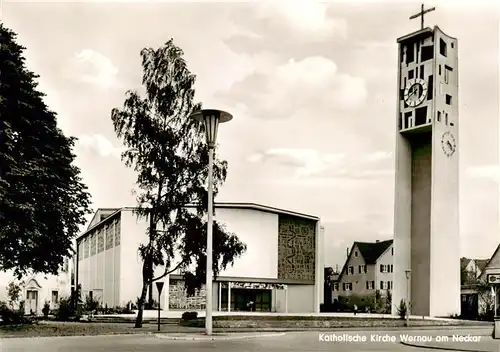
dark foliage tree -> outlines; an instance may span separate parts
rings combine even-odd
[[[172,39],[158,49],[146,48],[141,51],[143,74],[144,97],[135,91],[127,91],[123,108],[112,110],[111,115],[115,131],[127,149],[122,156],[127,166],[132,167],[138,173],[137,184],[139,191],[137,195],[138,207],[135,215],[148,220],[147,243],[142,244],[138,250],[143,261],[142,275],[143,283],[138,303],[138,314],[135,327],[141,327],[144,307],[148,290],[152,302],[153,282],[179,269],[183,271],[187,292],[191,295],[205,283],[206,243],[206,223],[203,219],[207,209],[208,195],[205,185],[208,173],[208,152],[204,137],[204,126],[187,117],[202,106],[193,102],[195,77],[188,69],[181,49],[177,47]],[[246,246],[233,234],[227,232],[222,224],[214,222],[213,268],[215,276],[246,250]],[[227,162],[215,159],[214,164],[214,196],[227,175]],[[153,277],[154,269],[160,266],[165,270],[159,277]],[[187,204],[195,204],[194,211],[188,211]]]
[[[72,241],[85,221],[84,216],[89,212],[90,196],[80,178],[80,170],[72,164],[75,158],[72,150],[75,140],[65,136],[57,126],[55,113],[49,110],[43,101],[44,94],[37,90],[36,75],[27,69],[22,55],[25,48],[15,43],[16,35],[0,23],[0,270],[13,269],[19,278],[28,272],[51,273],[55,274],[64,262],[64,259],[72,255]]]

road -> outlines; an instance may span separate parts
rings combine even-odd
[[[375,334],[379,336],[395,336],[399,342],[399,332],[358,332],[348,331],[349,336],[366,337],[367,341],[358,343],[337,343],[322,341],[325,337],[316,332],[307,332],[287,333],[282,336],[251,338],[253,339],[221,340],[212,341],[202,340],[193,341],[161,339],[153,336],[139,335],[104,336],[82,337],[22,338],[8,338],[0,340],[0,352],[22,352],[26,351],[49,352],[84,352],[88,351],[111,352],[154,352],[175,351],[190,352],[211,350],[216,351],[229,351],[246,352],[265,351],[284,352],[295,351],[299,352],[318,351],[350,351],[357,352],[372,351],[389,352],[393,351],[436,352],[435,349],[416,348],[402,345],[397,342],[370,342],[371,335]],[[444,331],[434,332],[427,330],[407,332],[414,336],[422,336],[454,334],[464,334],[473,333],[477,335],[491,333],[491,328],[480,332],[477,328],[472,331],[464,329],[459,331],[455,329],[448,332]],[[339,330],[331,333],[326,331],[325,335],[343,335]]]

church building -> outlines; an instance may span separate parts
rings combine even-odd
[[[251,203],[215,203],[215,220],[225,225],[228,231],[235,234],[247,247],[246,253],[235,260],[234,265],[221,272],[213,283],[213,311],[245,311],[249,301],[254,302],[253,310],[263,312],[314,313],[319,311],[319,306],[323,299],[323,270],[322,229],[318,217]],[[142,283],[142,261],[138,253],[140,243],[147,243],[147,219],[138,219],[132,208],[109,209],[101,208],[95,214],[87,230],[77,238],[77,282],[82,285],[82,293],[98,299],[104,307],[126,306],[130,302],[135,303],[140,294]],[[164,286],[159,304],[162,310],[196,311],[205,309],[205,291],[204,286],[194,297],[187,297],[181,272],[175,272],[163,279]],[[155,268],[159,275],[165,268]],[[154,297],[158,300],[156,287]]]

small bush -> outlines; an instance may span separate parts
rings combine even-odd
[[[192,320],[196,320],[198,318],[197,314],[199,313],[195,312],[184,312],[182,315],[182,320],[187,321]]]
[[[100,302],[89,295],[87,295],[85,301],[84,307],[86,311],[90,312],[94,312],[97,311],[100,305]]]
[[[399,306],[397,308],[397,312],[400,318],[400,319],[404,320],[406,317],[407,312],[407,308],[406,303],[404,299],[401,299]]]
[[[44,316],[45,319],[47,319],[51,309],[50,310],[50,306],[49,302],[45,302],[44,306],[43,307],[42,312]]]
[[[59,306],[57,310],[56,311],[56,319],[60,321],[69,321],[75,319],[73,318],[78,318],[78,314],[75,311],[74,305],[71,299],[65,298],[61,298],[59,301]]]
[[[117,306],[116,308],[115,306],[114,313],[117,314],[132,314],[135,312],[128,308],[128,306],[122,307]]]
[[[5,302],[0,302],[0,317],[2,321],[1,324],[6,325],[31,324],[33,322],[29,319],[26,319],[24,315],[24,305],[20,304],[21,308],[16,310],[10,309]]]

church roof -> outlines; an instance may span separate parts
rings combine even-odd
[[[255,203],[246,203],[224,202],[215,202],[214,205],[215,209],[219,208],[248,209],[265,212],[287,216],[292,216],[315,221],[320,221],[319,217],[293,211],[273,207]],[[132,211],[138,208],[133,207],[123,207],[121,208],[99,208],[95,213],[93,218],[84,232],[77,236],[76,240],[78,240],[85,236],[95,228],[104,223],[111,220],[120,213],[127,210]],[[193,208],[197,206],[196,204],[187,204],[185,208]]]
[[[353,247],[357,246],[367,265],[371,264],[375,264],[379,257],[393,244],[393,240],[385,240],[387,241],[375,242],[354,242]]]

